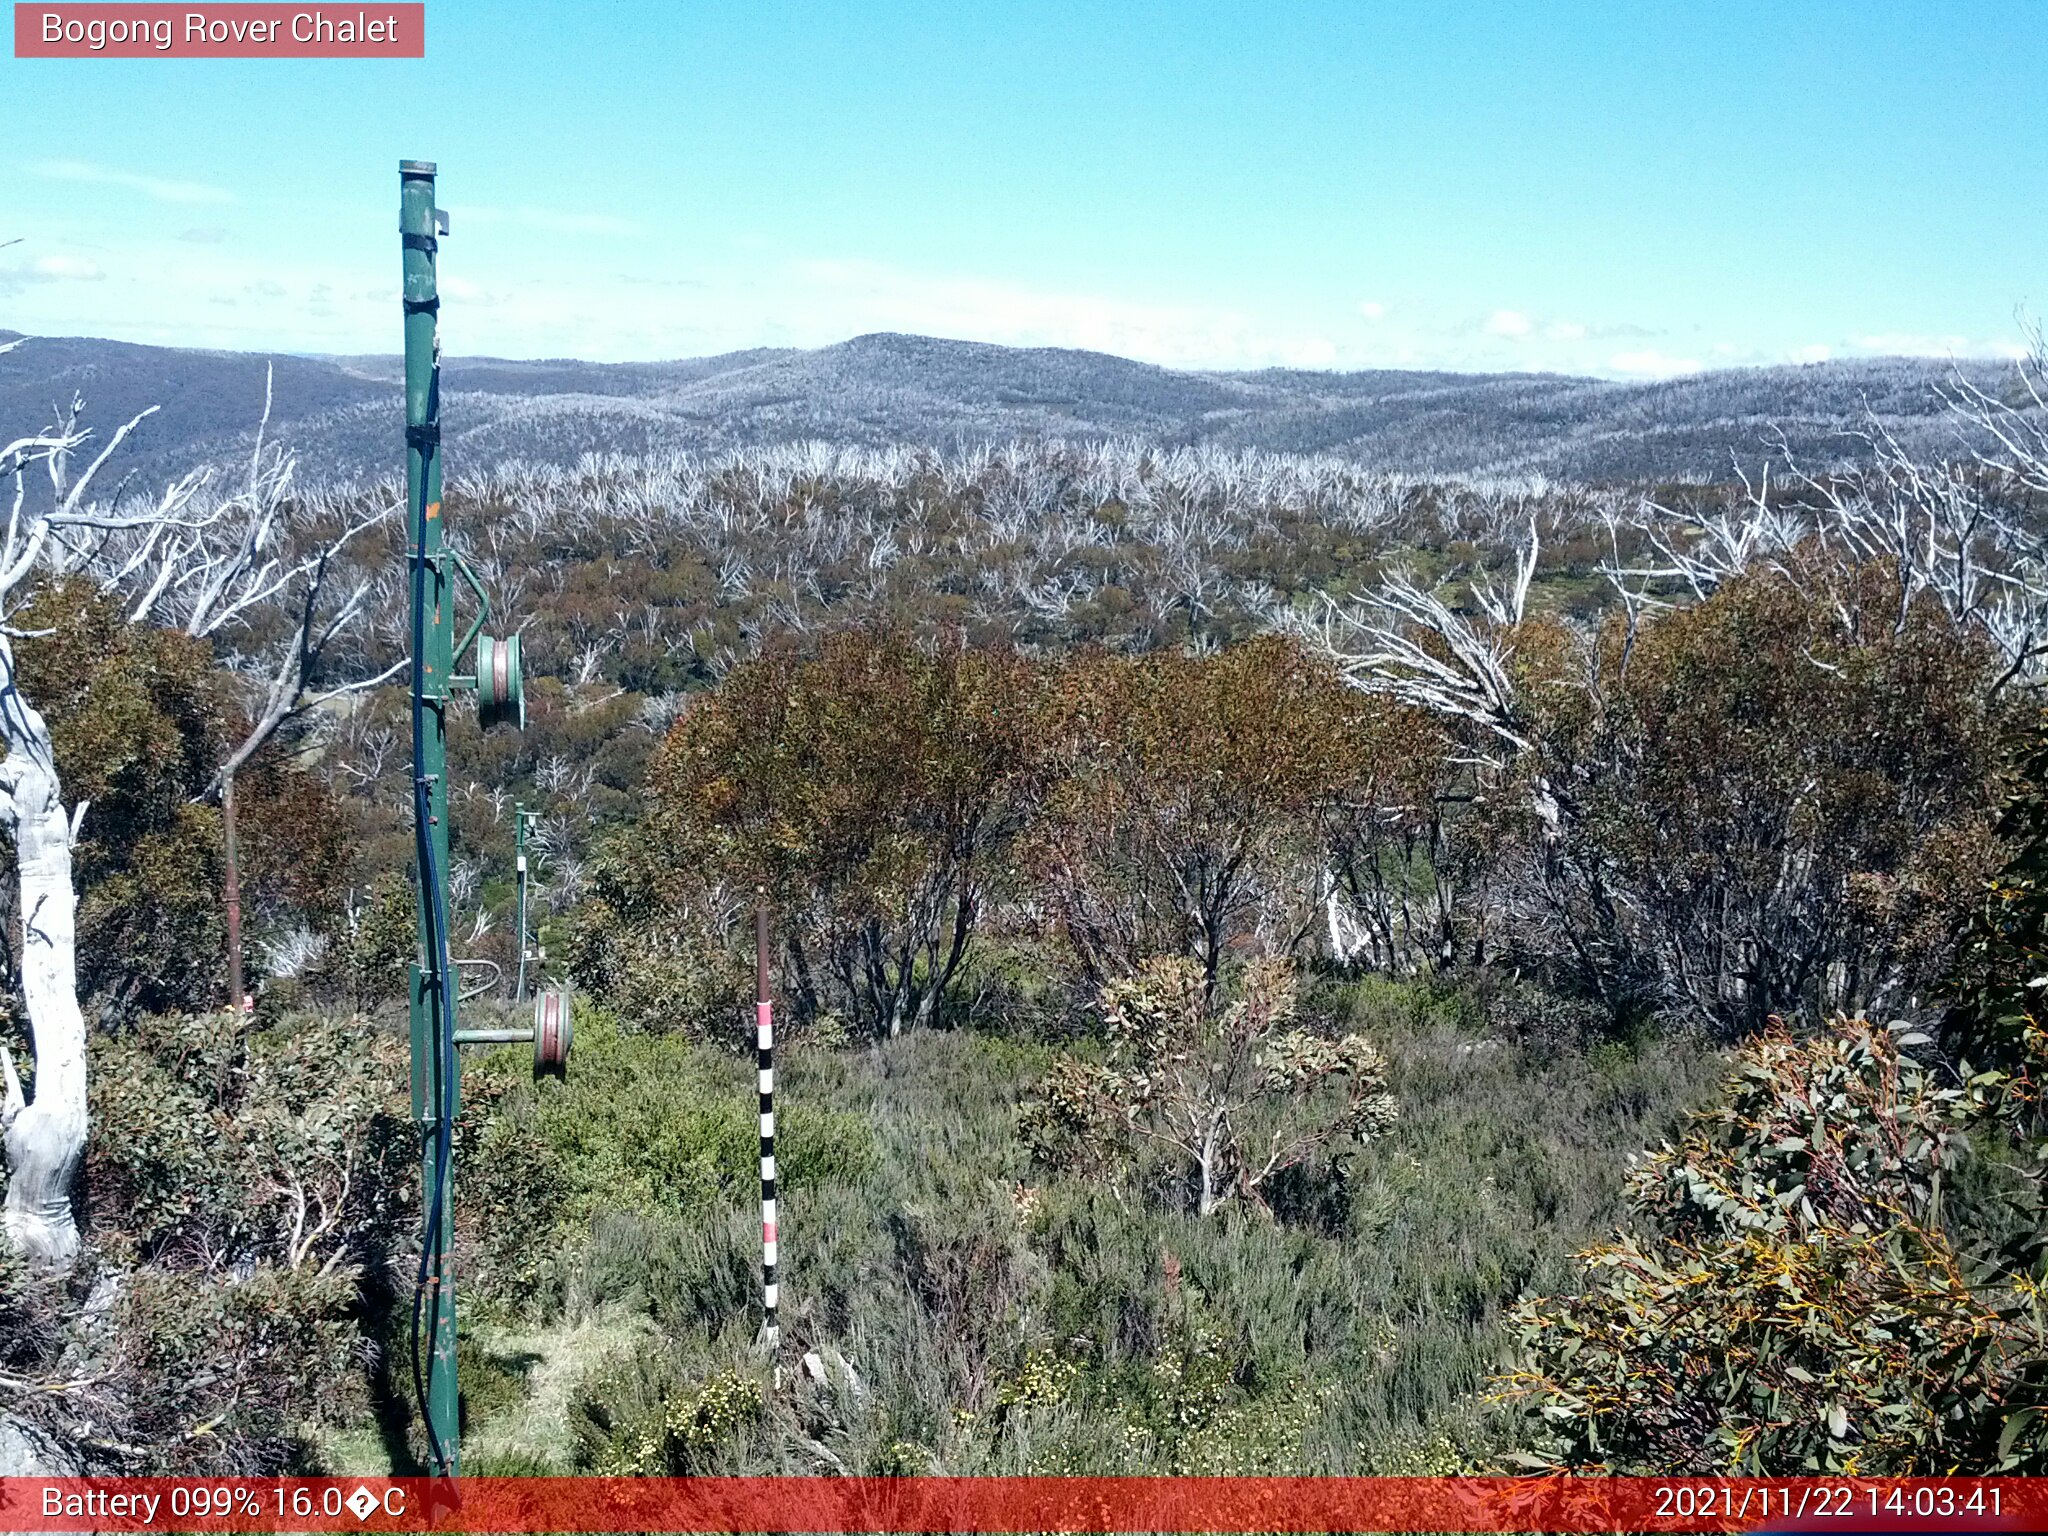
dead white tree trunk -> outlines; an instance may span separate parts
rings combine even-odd
[[[23,929],[22,976],[35,1067],[32,1100],[26,1096],[10,1051],[0,1048],[0,1115],[9,1180],[1,1223],[9,1240],[37,1267],[67,1267],[78,1251],[79,1235],[70,1197],[89,1130],[85,1023],[77,995],[73,844],[85,807],[66,809],[48,722],[20,689],[13,642],[23,634],[6,622],[36,578],[85,565],[113,540],[126,541],[131,554],[146,561],[163,531],[199,525],[185,510],[201,480],[190,476],[166,488],[153,507],[125,516],[85,501],[95,474],[148,412],[127,422],[76,480],[69,473],[69,455],[88,439],[77,427],[78,401],[70,415],[53,430],[0,446],[0,484],[13,480],[11,506],[0,551],[0,758],[0,821],[14,838]],[[48,501],[29,506],[24,470],[37,461],[48,466]]]
[[[84,1019],[77,1000],[71,844],[76,822],[63,806],[48,725],[17,688],[12,641],[0,634],[0,726],[8,749],[0,764],[0,815],[15,839],[23,925],[22,978],[35,1052],[35,1100],[27,1103],[11,1053],[0,1046],[5,1096],[0,1113],[9,1178],[3,1218],[6,1234],[32,1262],[49,1268],[69,1264],[80,1244],[69,1196],[84,1150],[88,1126]]]
[[[1480,614],[1477,618],[1457,611],[1398,571],[1348,607],[1325,595],[1320,611],[1309,615],[1281,613],[1273,625],[1329,658],[1351,685],[1445,717],[1472,722],[1508,750],[1504,756],[1485,760],[1494,767],[1530,749],[1529,729],[1511,665],[1540,549],[1540,537],[1533,519],[1510,584],[1474,580],[1467,589]]]

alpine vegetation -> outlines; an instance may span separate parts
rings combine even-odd
[[[2048,458],[2036,366],[1955,373],[1933,398],[1887,372],[1869,410],[1715,437],[1711,469],[1647,430],[1610,462],[1590,421],[1649,397],[1557,379],[1487,382],[1503,415],[1436,457],[1380,455],[1340,415],[1393,408],[1360,379],[1144,374],[1099,431],[847,431],[765,393],[800,363],[887,379],[904,338],[576,381],[584,403],[520,404],[516,364],[451,367],[451,420],[467,386],[506,398],[450,434],[444,514],[480,593],[520,619],[525,713],[448,711],[446,946],[479,1047],[515,1035],[517,986],[573,987],[574,1059],[557,1079],[516,1043],[470,1058],[452,1141],[462,1464],[468,1473],[1428,1473],[1528,1468],[1717,1474],[2047,1471],[2040,1108]],[[0,600],[8,996],[0,1416],[77,1471],[416,1471],[431,1452],[404,1373],[422,1191],[404,1062],[418,951],[401,493],[283,449],[384,409],[385,365],[353,359],[331,417],[276,407],[223,467],[118,481],[138,433],[80,413],[8,434]],[[1713,376],[1659,388],[1747,420],[1783,397]],[[716,434],[674,426],[718,390],[762,392]],[[1580,401],[1551,453],[1516,413]],[[983,425],[1019,419],[959,382],[955,402]],[[504,433],[504,454],[458,454],[462,430]],[[1014,367],[1073,372],[1086,356],[1027,354]]]

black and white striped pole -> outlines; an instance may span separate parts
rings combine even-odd
[[[759,893],[756,915],[757,999],[756,1010],[762,1209],[763,1345],[773,1364],[779,1346],[778,1281],[778,1234],[776,1188],[773,1045],[773,1015],[769,975],[769,916],[764,887]]]

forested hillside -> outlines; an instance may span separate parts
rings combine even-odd
[[[445,422],[453,462],[477,469],[524,461],[572,467],[588,452],[662,456],[818,441],[883,448],[997,446],[1016,437],[1330,455],[1371,470],[1433,476],[1544,476],[1565,481],[1732,480],[1737,461],[1755,466],[1781,433],[1799,458],[1821,465],[1871,456],[1855,435],[1876,424],[1921,456],[1954,456],[1959,425],[1933,391],[1959,379],[1996,393],[2015,387],[2009,363],[1887,358],[1705,372],[1660,381],[1624,382],[1547,374],[1462,374],[1413,370],[1189,372],[1081,350],[1012,348],[918,336],[875,334],[812,350],[765,349],[646,365],[451,357],[444,372]],[[130,448],[130,466],[159,474],[246,452],[270,365],[276,368],[276,417],[311,474],[354,479],[390,460],[400,367],[397,358],[278,357],[146,347],[80,338],[38,338],[0,362],[0,414],[36,424],[81,391],[108,420],[157,404],[163,410]]]
[[[1629,455],[1600,470],[1553,415],[1546,479],[1424,474],[1248,447],[1216,400],[1377,384],[1150,372],[1118,408],[1205,422],[1197,445],[1033,441],[930,447],[885,414],[854,442],[479,465],[456,451],[443,515],[527,658],[526,729],[452,718],[453,936],[482,1021],[510,1013],[514,809],[529,807],[542,976],[577,989],[577,1045],[566,1080],[534,1079],[522,1047],[469,1058],[456,1160],[466,1469],[475,1472],[1430,1472],[1544,1466],[1648,1472],[2044,1470],[2039,967],[2048,460],[2036,415],[1993,392],[1887,409],[1931,424],[1844,467],[1780,456],[1766,478],[1689,485],[1694,427],[1657,424],[1727,385],[1698,379],[1628,396]],[[207,482],[69,497],[104,440],[15,443],[11,474],[56,472],[56,539],[12,576],[5,697],[45,718],[74,882],[91,1122],[61,1266],[5,1251],[0,1414],[51,1463],[115,1471],[417,1468],[408,1338],[420,1190],[404,1059],[413,922],[402,539],[388,486],[323,489],[276,444],[323,441],[311,407]],[[766,900],[782,1016],[781,1370],[761,1350],[751,924]],[[632,388],[748,389],[813,355],[756,357]],[[227,1011],[227,801],[253,1011]],[[34,975],[41,922],[8,887],[10,998]],[[1497,381],[1529,435],[1583,381]],[[1029,388],[1071,398],[1071,353]],[[14,1059],[31,1059],[22,1004],[3,1026]],[[1940,462],[1935,433],[1992,450]]]

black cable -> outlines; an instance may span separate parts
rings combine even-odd
[[[451,1471],[451,1457],[436,1433],[422,1360],[422,1325],[431,1259],[440,1242],[440,1218],[452,1163],[453,1125],[447,1098],[454,1068],[452,967],[449,962],[446,919],[431,827],[431,778],[425,771],[426,702],[424,665],[426,552],[423,545],[414,552],[412,635],[413,764],[416,858],[420,874],[426,956],[439,1002],[436,1038],[436,1080],[434,1177],[423,1215],[422,1240],[411,1317],[411,1362],[414,1388],[436,1473]],[[433,448],[422,443],[421,492],[424,496]],[[443,1296],[437,1287],[434,1306],[443,1306]]]
[[[440,1101],[436,1106],[434,1178],[423,1216],[422,1244],[412,1311],[412,1365],[415,1390],[436,1471],[448,1471],[451,1461],[435,1430],[422,1361],[422,1325],[431,1259],[440,1242],[440,1216],[452,1164],[453,1118],[447,1113],[446,1088],[452,1074],[452,1002],[449,996],[445,917],[439,898],[438,872],[430,833],[418,839],[429,931],[429,959],[434,963],[441,1024],[436,1039]],[[416,778],[415,811],[421,828],[429,827],[429,779],[423,775]],[[439,1288],[434,1295],[437,1310],[444,1302]]]

